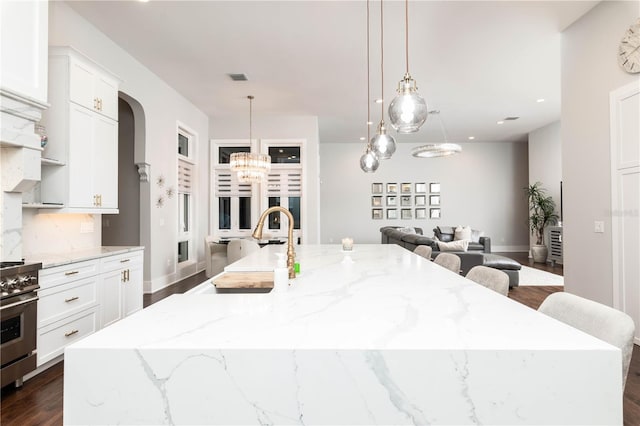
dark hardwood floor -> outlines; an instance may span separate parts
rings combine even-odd
[[[63,363],[60,363],[33,378],[25,382],[22,388],[16,389],[11,385],[3,388],[0,405],[0,426],[62,425],[63,391]],[[633,353],[624,395],[624,426],[640,425],[640,347],[635,346]],[[529,286],[510,289],[509,297],[536,310],[547,295],[557,291],[562,291],[563,287],[555,286],[549,286],[543,287]],[[144,307],[148,306],[172,294],[187,291],[206,279],[204,271],[153,294],[144,296]],[[563,274],[562,265],[550,266],[552,265],[533,264],[527,257],[527,253],[501,253],[515,259],[521,263],[532,267],[561,275]]]

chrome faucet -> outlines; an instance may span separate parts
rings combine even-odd
[[[288,278],[295,278],[295,272],[294,268],[295,258],[295,253],[293,247],[293,236],[294,220],[293,216],[289,210],[280,206],[273,206],[263,212],[260,217],[257,225],[252,234],[253,238],[260,240],[262,237],[264,223],[267,216],[273,212],[279,211],[285,214],[288,218],[288,230],[287,253],[287,258]]]

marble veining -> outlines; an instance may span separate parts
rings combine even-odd
[[[621,424],[620,350],[463,278],[395,245],[357,245],[349,255],[340,252],[340,246],[296,246],[302,272],[285,291],[263,294],[218,294],[209,280],[187,294],[171,296],[68,347],[65,353],[65,424],[305,424]],[[284,248],[269,246],[229,266],[227,270],[268,270],[276,265],[275,252]]]
[[[103,246],[99,247],[87,248],[56,253],[40,253],[29,254],[25,256],[27,262],[42,262],[44,269],[82,261],[100,258],[106,256],[116,255],[145,249],[141,246]]]

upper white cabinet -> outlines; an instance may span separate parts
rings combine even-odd
[[[60,203],[62,211],[96,213],[118,213],[118,124],[117,120],[118,88],[118,78],[71,48],[52,47],[50,52],[49,71],[49,99],[52,107],[42,116],[49,134],[49,142],[43,151],[43,157],[60,162],[61,166],[47,167],[42,169],[41,199],[43,203]]]
[[[17,95],[21,98],[46,104],[47,100],[47,56],[48,34],[48,1],[0,1],[0,61],[2,65],[2,77],[0,81],[0,88],[7,94]]]

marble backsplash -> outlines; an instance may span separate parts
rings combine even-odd
[[[22,247],[23,256],[27,258],[37,258],[37,254],[52,254],[97,247],[101,246],[101,215],[95,214],[40,214],[34,209],[23,210]]]

